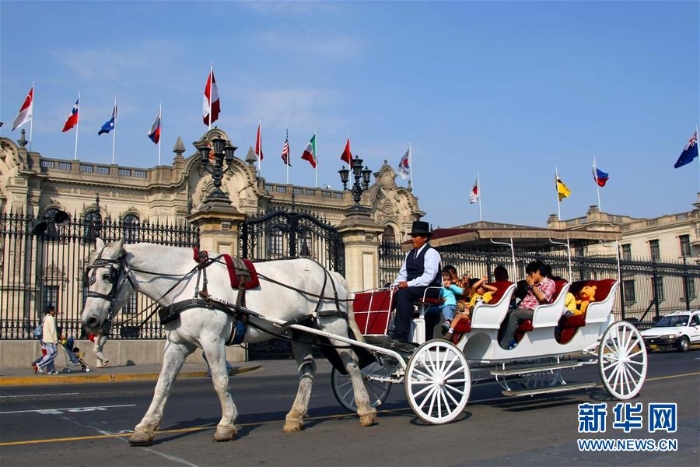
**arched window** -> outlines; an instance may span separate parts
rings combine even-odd
[[[58,211],[56,208],[51,208],[46,210],[43,217],[43,221],[46,222],[47,226],[45,233],[48,239],[58,239],[58,232],[55,221],[55,217]]]
[[[123,219],[123,236],[126,243],[138,243],[140,236],[140,221],[138,217],[134,214],[127,214]]]
[[[301,257],[309,257],[309,258],[313,257],[313,252],[313,247],[311,231],[307,230],[301,234],[301,245],[299,255]]]
[[[385,243],[394,243],[396,242],[394,230],[391,226],[386,226],[382,235],[382,242]]]
[[[102,220],[101,216],[99,212],[93,211],[88,211],[85,215],[83,220],[84,240],[88,242],[93,242],[100,236],[102,224]]]

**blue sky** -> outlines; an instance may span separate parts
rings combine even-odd
[[[207,130],[202,121],[202,96],[210,65],[213,61],[223,113],[215,124],[228,133],[242,159],[255,140],[258,119],[262,117],[264,153],[262,175],[268,182],[285,183],[287,175],[280,154],[288,126],[293,166],[289,170],[290,183],[312,187],[317,183],[314,169],[299,157],[315,131],[319,150],[318,184],[339,188],[340,154],[349,135],[353,151],[373,170],[386,160],[395,168],[411,142],[413,158],[413,187],[427,221],[442,228],[479,220],[479,206],[468,202],[468,193],[480,173],[484,220],[545,227],[548,216],[557,213],[554,168],[573,193],[560,204],[562,219],[582,216],[599,201],[590,170],[594,155],[599,168],[611,174],[608,185],[600,190],[602,211],[639,217],[652,217],[691,210],[700,190],[699,161],[675,170],[673,165],[700,120],[700,1],[286,2],[219,2],[149,1],[38,2],[0,1],[0,105],[1,135],[19,139],[19,130],[10,133],[11,123],[34,81],[35,95],[32,149],[46,157],[73,159],[75,134],[60,132],[79,91],[81,98],[78,160],[111,164],[113,137],[96,133],[110,117],[115,96],[118,101],[116,163],[144,169],[158,164],[158,149],[146,136],[162,102],[163,110],[161,164],[170,165],[177,136],[181,136],[191,156],[194,142]]]

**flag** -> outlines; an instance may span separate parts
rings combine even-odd
[[[698,137],[697,130],[691,137],[688,142],[685,146],[683,151],[674,165],[674,168],[678,168],[688,164],[698,157],[698,147],[697,143]]]
[[[33,86],[32,86],[21,107],[13,122],[12,132],[13,131],[32,119],[33,109]]]
[[[599,169],[594,165],[593,168],[593,177],[598,186],[603,187],[604,187],[609,179],[608,173],[604,172]]]
[[[470,204],[472,204],[476,203],[479,199],[480,194],[479,185],[479,181],[478,176],[470,192],[469,196],[469,200]]]
[[[220,102],[215,78],[212,69],[208,78],[204,92],[203,105],[203,123],[208,126],[218,119],[220,111]],[[209,118],[210,104],[211,102],[211,119]]]
[[[262,161],[264,157],[262,150],[261,131],[261,125],[260,122],[257,131],[256,142],[255,153],[258,157],[258,161]]]
[[[98,132],[98,136],[104,133],[108,133],[115,128],[115,121],[117,113],[117,107],[115,102],[111,119],[104,123],[101,128]]]
[[[556,177],[556,186],[559,199],[559,201],[561,201],[565,198],[570,196],[571,192],[568,188],[560,178]]]
[[[349,166],[352,166],[352,156],[350,148],[350,144],[349,137],[343,152],[340,157],[343,161],[347,162]]]
[[[78,99],[72,109],[64,125],[62,132],[66,132],[72,129],[78,123],[79,119],[79,99]]]
[[[399,163],[398,168],[398,172],[402,179],[405,179],[409,177],[411,169],[410,164],[410,147],[402,157]]]
[[[288,132],[283,146],[283,150],[281,156],[281,157],[283,161],[286,165],[291,166],[289,155],[289,151]]]
[[[301,157],[301,159],[309,161],[313,168],[317,168],[316,149],[316,135],[314,134],[308,143]]]
[[[159,111],[152,125],[150,130],[147,134],[148,138],[152,140],[156,144],[158,144],[160,140],[161,130],[161,111],[159,107]]]

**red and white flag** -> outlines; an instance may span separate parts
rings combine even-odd
[[[350,143],[349,138],[348,138],[343,152],[340,157],[342,161],[345,161],[350,166],[352,166],[352,156],[350,148]]]
[[[72,109],[70,114],[67,119],[61,132],[66,132],[70,130],[75,127],[78,123],[79,119],[79,97]]]
[[[32,86],[21,107],[18,113],[13,122],[12,132],[13,131],[29,121],[32,120],[33,108],[33,86]]]
[[[255,153],[258,158],[259,161],[262,161],[264,157],[262,149],[261,132],[261,124],[260,122],[257,131]]]
[[[220,103],[217,86],[212,68],[208,77],[204,92],[203,105],[203,121],[205,125],[209,126],[218,119],[220,112]]]
[[[473,187],[470,192],[469,197],[469,201],[471,204],[476,203],[479,199],[480,193],[479,182],[479,178],[477,177]]]
[[[161,133],[161,108],[159,105],[159,110],[157,115],[152,125],[150,130],[147,134],[148,138],[152,140],[154,144],[159,144]]]

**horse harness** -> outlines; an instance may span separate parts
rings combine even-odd
[[[233,317],[233,321],[230,334],[225,343],[228,346],[242,343],[247,331],[251,311],[246,308],[245,291],[251,277],[251,272],[244,260],[231,256],[228,266],[236,274],[238,292],[235,305],[211,296],[208,290],[207,268],[214,263],[222,263],[221,259],[224,255],[211,259],[206,251],[195,250],[195,260],[197,264],[192,270],[184,275],[162,295],[161,299],[165,297],[187,277],[197,271],[197,277],[194,296],[190,299],[182,300],[167,306],[159,305],[157,310],[162,325],[179,319],[180,312],[193,308],[206,308],[219,310]],[[98,268],[110,268],[104,277],[112,286],[108,294],[104,294],[89,290],[86,297],[100,298],[109,302],[108,315],[104,323],[111,327],[114,314],[113,307],[119,289],[128,281],[135,290],[136,288],[129,274],[131,270],[155,275],[157,273],[128,267],[124,254],[114,259],[100,258],[102,251],[96,260],[86,268],[84,280],[89,285],[95,284]],[[320,310],[323,301],[332,297],[315,294],[293,287],[256,272],[258,277],[302,294],[319,299],[313,314],[302,319],[296,319],[284,324],[283,327],[313,320],[319,317],[334,316],[347,317],[346,313],[342,312],[335,282],[331,280],[335,310],[327,311]],[[325,273],[321,294],[324,291],[328,282],[329,272],[316,262]],[[155,311],[144,322],[148,321]],[[199,291],[200,283],[203,287]]]

